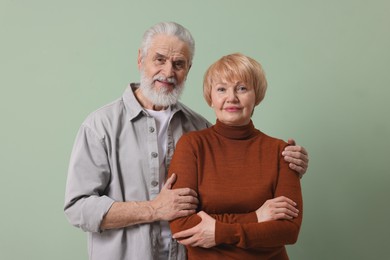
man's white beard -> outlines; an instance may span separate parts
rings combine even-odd
[[[172,90],[168,90],[164,88],[155,89],[153,82],[157,79],[165,79],[165,77],[158,75],[151,79],[146,77],[143,71],[141,73],[140,90],[142,91],[144,97],[146,97],[149,101],[153,103],[153,105],[160,106],[164,107],[172,105],[177,103],[182,92],[184,88],[184,82],[178,86],[174,80],[174,86]],[[168,79],[173,80],[172,77]]]

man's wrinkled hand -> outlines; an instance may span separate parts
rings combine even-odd
[[[168,178],[161,191],[155,199],[151,201],[151,206],[153,214],[155,220],[162,220],[169,221],[181,217],[187,216],[195,213],[199,202],[197,198],[197,194],[193,189],[187,188],[171,189],[173,184],[176,180],[176,175],[174,174],[169,178]]]
[[[286,162],[289,162],[289,166],[292,170],[296,170],[301,178],[306,172],[308,167],[309,159],[308,154],[305,148],[301,146],[297,145],[294,139],[289,139],[288,142],[289,144],[282,153]]]

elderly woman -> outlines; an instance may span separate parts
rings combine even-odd
[[[302,219],[302,197],[299,177],[283,159],[281,153],[288,144],[281,140],[269,136],[254,127],[251,117],[255,108],[264,98],[267,86],[266,78],[260,64],[251,58],[240,54],[232,54],[223,57],[212,65],[207,71],[204,78],[204,96],[207,102],[214,110],[217,118],[216,123],[211,128],[186,134],[179,141],[169,171],[169,175],[176,174],[177,180],[172,189],[187,187],[195,190],[198,194],[200,202],[197,214],[177,219],[170,222],[173,237],[186,246],[189,259],[289,259],[284,245],[296,243]]]

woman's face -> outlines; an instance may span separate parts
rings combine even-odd
[[[238,126],[245,125],[249,123],[253,110],[255,106],[255,92],[252,86],[247,85],[241,82],[230,83],[226,82],[222,82],[216,84],[212,86],[211,93],[211,105],[215,112],[217,119],[223,123],[227,125]]]

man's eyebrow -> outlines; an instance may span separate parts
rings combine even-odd
[[[159,57],[166,58],[166,56],[160,53],[156,52],[154,56],[155,57]]]
[[[178,63],[188,63],[188,61],[186,57],[174,57],[173,60],[173,62]],[[162,58],[166,60],[170,59],[165,55],[157,52],[156,52],[153,58],[153,59]]]

